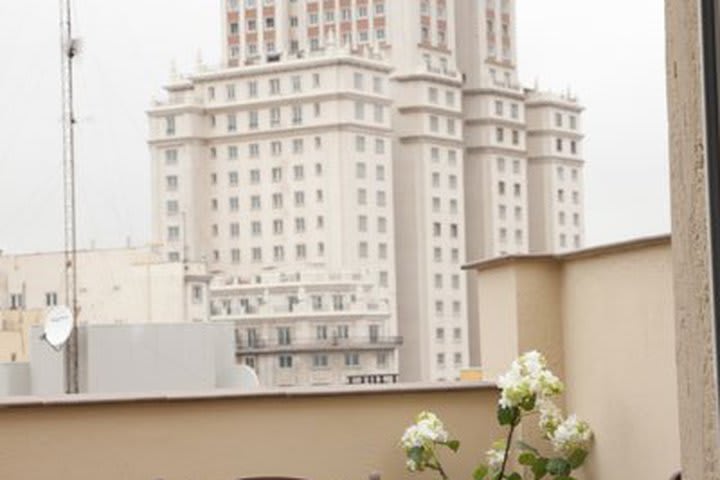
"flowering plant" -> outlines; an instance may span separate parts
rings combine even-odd
[[[573,415],[564,418],[559,408],[553,403],[552,398],[563,392],[564,386],[560,381],[547,367],[546,359],[539,352],[533,351],[525,354],[514,361],[507,373],[499,377],[498,382],[501,392],[497,410],[497,418],[500,425],[508,428],[507,438],[495,442],[486,453],[486,461],[477,468],[473,476],[475,480],[521,480],[525,478],[521,473],[510,471],[510,458],[516,454],[517,463],[525,468],[525,473],[531,473],[534,480],[539,480],[546,477],[558,480],[575,480],[571,473],[582,466],[588,454],[593,435],[588,424]],[[438,458],[437,449],[444,446],[455,452],[459,449],[460,443],[456,440],[449,440],[449,434],[438,417],[429,412],[423,412],[418,417],[416,423],[407,429],[401,440],[401,447],[405,450],[408,470],[412,472],[434,470],[445,480],[449,479]],[[539,450],[524,442],[517,442],[513,449],[513,435],[523,419],[537,414],[539,427],[545,440],[549,442],[554,453],[552,457],[543,456]]]

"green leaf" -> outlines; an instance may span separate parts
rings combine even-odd
[[[569,462],[562,458],[554,458],[549,460],[547,466],[547,471],[553,475],[568,476],[572,469]]]
[[[513,473],[505,478],[507,478],[507,480],[522,480],[522,477],[517,473]]]
[[[520,416],[518,407],[502,407],[498,406],[497,417],[500,425],[517,425]]]
[[[584,462],[588,454],[588,452],[582,449],[578,449],[573,451],[567,459],[570,465],[573,470],[579,468]]]
[[[537,456],[540,456],[539,451],[535,448],[523,441],[517,441],[516,444],[517,448],[522,451],[526,451],[531,452]]]
[[[473,475],[473,479],[476,480],[484,480],[489,472],[489,468],[488,467],[484,465],[480,465],[475,471]]]
[[[409,449],[407,453],[409,458],[419,465],[423,463],[422,461],[423,459],[423,448],[421,447],[414,447],[410,449]]]
[[[549,461],[547,458],[541,457],[536,459],[535,464],[531,468],[534,475],[534,480],[539,480],[543,478],[547,473],[547,465]]]
[[[454,452],[456,452],[458,451],[460,446],[460,442],[457,440],[451,440],[447,442],[444,444]]]
[[[521,465],[528,466],[533,466],[538,458],[532,453],[528,452],[524,452],[519,455],[518,460]]]
[[[525,399],[520,403],[520,406],[526,411],[531,411],[535,408],[536,402],[536,397],[537,396],[533,395],[532,396]]]

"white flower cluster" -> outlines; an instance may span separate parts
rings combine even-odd
[[[558,394],[563,391],[563,385],[560,381],[547,367],[546,359],[538,351],[531,351],[523,355],[513,362],[510,369],[505,375],[501,375],[498,380],[498,385],[502,390],[500,405],[504,408],[513,408],[531,400],[541,400]]]
[[[407,428],[402,437],[399,445],[405,450],[408,457],[406,464],[406,468],[412,472],[423,471],[430,463],[434,457],[434,446],[438,443],[446,443],[449,439],[449,435],[442,422],[434,413],[425,411],[418,415],[416,423]],[[420,451],[416,451],[419,447]]]
[[[544,437],[549,440],[551,439],[557,428],[563,421],[562,412],[552,401],[545,399],[539,402],[538,408],[540,414],[539,427],[543,433]]]
[[[571,415],[556,427],[554,432],[549,436],[555,450],[566,455],[570,454],[577,450],[588,450],[593,436],[592,432],[587,422],[578,419],[575,415]]]
[[[493,448],[492,450],[488,450],[485,454],[488,463],[488,467],[494,472],[500,471],[500,467],[502,467],[502,463],[505,458],[505,448]]]
[[[425,411],[418,415],[415,424],[408,427],[401,439],[401,446],[406,449],[410,449],[416,447],[428,447],[437,442],[443,443],[448,441],[448,434],[442,422],[434,413]]]

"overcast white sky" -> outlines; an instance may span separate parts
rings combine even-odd
[[[585,105],[586,155],[586,208],[588,244],[596,244],[669,231],[669,207],[664,67],[664,35],[663,2],[655,0],[518,0],[518,27],[521,79],[530,87],[538,78],[542,87],[559,91],[571,87]],[[219,0],[74,0],[77,32],[84,40],[84,52],[77,71],[79,131],[78,172],[80,246],[120,246],[130,237],[135,245],[149,241],[150,224],[149,157],[146,146],[145,110],[167,78],[172,58],[182,70],[192,69],[200,49],[207,64],[220,61]],[[9,253],[61,249],[63,245],[58,20],[58,0],[0,1],[0,248]]]

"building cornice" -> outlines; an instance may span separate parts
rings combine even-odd
[[[531,109],[547,107],[568,110],[577,113],[584,112],[585,108],[572,100],[552,99],[547,98],[537,99],[532,99],[532,97],[526,97],[526,109]]]
[[[431,135],[411,135],[409,136],[400,136],[399,139],[402,144],[419,144],[426,143],[437,144],[457,148],[463,148],[464,144],[462,140],[456,139],[452,139],[444,137]]]
[[[470,146],[466,148],[466,152],[470,154],[479,153],[483,154],[504,155],[511,155],[516,156],[525,157],[527,153],[525,149],[520,148],[514,149],[509,147],[493,146]]]
[[[179,136],[168,138],[152,139],[148,141],[149,145],[154,146],[163,145],[180,141],[190,141],[209,142],[213,141],[244,142],[256,140],[271,139],[277,138],[281,136],[296,136],[306,134],[319,134],[330,131],[347,131],[371,135],[390,136],[393,130],[388,127],[379,127],[353,122],[341,122],[332,124],[309,126],[303,126],[283,128],[265,129],[254,131],[250,131],[236,132],[223,135],[201,136],[197,135],[187,136]]]
[[[553,128],[541,129],[532,129],[532,127],[528,127],[528,136],[532,136],[534,137],[538,136],[547,135],[569,137],[577,140],[581,140],[586,136],[581,133],[576,131],[562,130]]]
[[[518,120],[505,119],[493,117],[484,117],[482,118],[477,118],[469,119],[465,120],[465,125],[468,126],[480,125],[481,126],[501,126],[510,128],[521,131],[525,131],[527,127],[526,124]]]
[[[198,143],[206,143],[208,139],[205,137],[198,135],[187,135],[183,136],[175,136],[166,138],[152,139],[147,141],[148,145],[153,146],[170,146],[175,144]]]
[[[203,106],[201,105],[190,103],[175,103],[177,104],[158,105],[149,110],[146,110],[146,114],[150,117],[159,117],[171,114],[193,113],[198,114],[203,114],[205,110]]]
[[[270,97],[259,100],[255,100],[232,103],[205,104],[205,109],[209,113],[236,111],[246,111],[285,105],[294,105],[304,103],[314,103],[318,101],[348,100],[352,101],[361,100],[368,101],[390,107],[393,103],[392,99],[382,96],[352,91],[344,91],[340,92],[335,92],[303,95]]]
[[[460,88],[462,86],[462,82],[461,78],[455,77],[448,77],[441,74],[437,74],[430,72],[421,72],[417,73],[401,74],[392,75],[390,79],[402,83],[419,81],[423,81],[442,84],[447,86]]]
[[[463,113],[459,111],[445,108],[434,105],[413,105],[411,106],[404,106],[398,107],[398,111],[403,114],[426,113],[440,115],[461,119],[463,118]]]
[[[278,62],[256,65],[224,68],[219,70],[194,73],[187,76],[183,81],[193,84],[220,80],[239,79],[267,74],[275,74],[305,70],[315,68],[331,66],[341,66],[345,65],[361,67],[383,73],[390,73],[394,68],[387,62],[350,55],[339,55],[337,56],[300,59],[294,60],[286,60]],[[174,84],[170,84],[164,89],[173,88]]]
[[[526,98],[525,94],[521,91],[516,91],[505,89],[498,87],[480,87],[478,88],[472,88],[464,89],[463,93],[466,97],[487,95],[500,96],[520,101],[524,101]]]
[[[573,164],[576,166],[581,166],[585,163],[583,159],[566,157],[560,156],[530,156],[526,159],[530,162],[537,163],[555,163],[559,161],[568,164]]]

